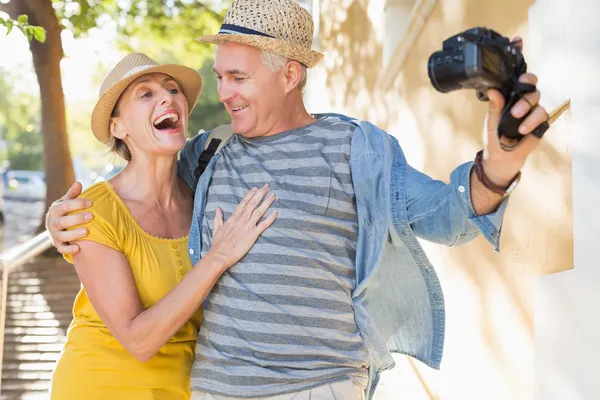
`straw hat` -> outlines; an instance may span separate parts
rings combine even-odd
[[[140,53],[132,53],[123,58],[106,76],[101,85],[99,93],[99,99],[93,111],[91,123],[93,133],[99,141],[106,144],[110,139],[109,123],[115,106],[120,96],[131,83],[140,76],[151,73],[162,73],[170,76],[178,82],[187,101],[190,115],[197,102],[201,91],[202,81],[200,76],[195,70],[181,65],[171,64],[160,64],[144,54]]]
[[[311,49],[314,26],[311,15],[302,7],[292,0],[235,0],[226,15],[218,34],[200,37],[196,40],[210,43],[219,44],[229,41],[245,44],[285,56],[291,59],[296,60],[308,67],[314,67],[324,55]]]

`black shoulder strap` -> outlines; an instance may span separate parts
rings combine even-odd
[[[199,179],[202,174],[208,165],[210,161],[215,154],[221,142],[221,139],[211,139],[209,144],[207,148],[201,152],[198,160],[198,164],[194,172],[194,185],[193,187],[195,192]]]
[[[230,124],[221,125],[212,130],[208,133],[208,137],[204,145],[204,149],[199,156],[197,166],[194,172],[194,182],[193,191],[195,191],[200,177],[208,165],[213,156],[225,145],[234,134]]]

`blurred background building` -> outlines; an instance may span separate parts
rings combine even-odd
[[[598,30],[591,15],[600,15],[600,5],[597,1],[525,0],[489,1],[461,0],[314,0],[305,2],[318,26],[314,44],[326,55],[322,63],[309,75],[307,98],[311,112],[336,111],[374,122],[398,139],[410,164],[438,179],[447,180],[453,167],[470,160],[482,146],[483,120],[487,104],[476,100],[474,91],[440,94],[433,89],[426,74],[429,55],[441,48],[443,40],[470,27],[485,26],[510,37],[521,36],[524,41],[524,54],[530,70],[540,77],[541,103],[550,111],[570,100],[571,107],[552,127],[524,169],[521,185],[512,197],[502,232],[501,253],[495,253],[482,238],[462,248],[445,248],[423,244],[443,283],[447,309],[446,349],[441,371],[432,371],[418,362],[398,355],[396,369],[385,374],[378,394],[400,399],[588,399],[600,397],[600,385],[590,372],[593,362],[589,349],[600,350],[590,336],[600,328],[589,315],[594,313],[593,299],[598,299],[591,282],[598,282],[595,224],[593,200],[598,198],[598,149],[595,131],[599,103],[595,88],[599,82],[596,71],[600,64]]]

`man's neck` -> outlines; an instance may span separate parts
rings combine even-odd
[[[316,121],[316,119],[310,114],[307,111],[302,100],[301,94],[297,94],[298,98],[290,98],[282,108],[283,111],[277,121],[269,132],[263,136],[271,136],[302,127],[307,125]]]

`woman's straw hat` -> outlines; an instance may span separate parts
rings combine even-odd
[[[196,40],[210,43],[219,44],[229,41],[245,44],[288,57],[301,63],[308,67],[314,67],[324,55],[311,49],[313,37],[314,25],[311,15],[302,7],[292,0],[235,0],[228,11],[218,34],[200,37]]]
[[[109,129],[110,120],[115,106],[119,98],[124,91],[134,80],[143,75],[151,73],[162,73],[170,76],[178,82],[187,101],[190,115],[197,102],[202,88],[202,80],[200,76],[195,70],[181,65],[171,64],[160,64],[144,54],[140,53],[132,53],[123,58],[106,76],[101,85],[99,93],[99,99],[93,111],[91,123],[93,133],[100,142],[107,144],[111,137]]]

